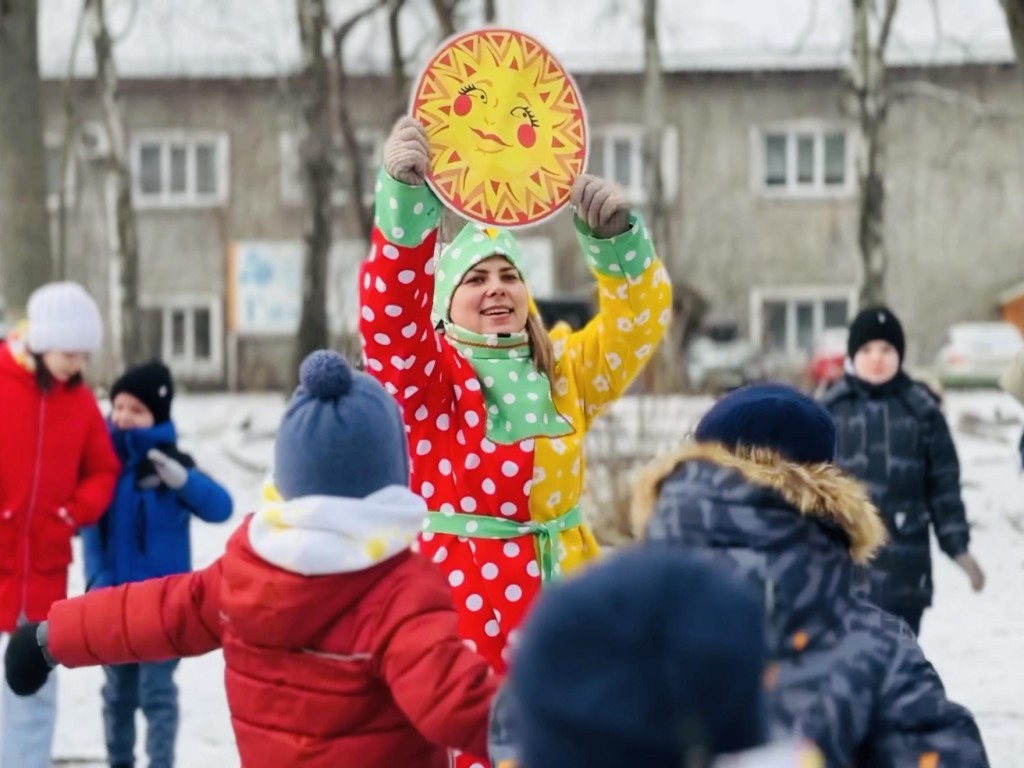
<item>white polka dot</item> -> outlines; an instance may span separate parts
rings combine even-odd
[[[457,384],[453,386],[453,390],[455,394],[456,399],[460,399],[462,396],[462,388]]]
[[[529,576],[536,578],[540,577],[540,570],[539,565],[536,560],[531,560],[527,565],[526,569]]]
[[[474,411],[467,411],[464,417],[467,424],[471,427],[476,427],[480,422],[480,418],[478,414]]]
[[[477,652],[477,644],[473,640],[469,639],[463,639],[463,645],[474,653]]]
[[[379,360],[372,358],[367,358],[366,363],[367,367],[376,372],[380,372],[383,371],[384,366]]]
[[[486,438],[481,441],[481,449],[486,453],[494,453],[496,449],[495,444]]]
[[[451,474],[452,468],[451,462],[447,459],[441,459],[438,464],[438,470],[442,475],[447,476]]]
[[[405,284],[409,284],[413,282],[415,278],[415,273],[411,270],[402,270],[398,275],[398,279],[400,283]]]
[[[432,446],[430,441],[424,439],[419,441],[416,448],[416,454],[422,456],[428,454],[431,450]]]
[[[519,469],[518,465],[511,461],[504,461],[501,467],[502,474],[503,474],[507,477],[514,477],[518,473]]]
[[[477,379],[473,378],[466,381],[465,384],[466,389],[470,391],[477,391],[481,389],[480,384]]]
[[[416,215],[421,215],[424,209],[424,204],[421,202],[417,202],[413,208],[413,213]]]
[[[441,563],[446,559],[448,555],[448,551],[446,547],[442,546],[436,550],[432,559],[434,563]]]
[[[592,244],[588,248],[591,253],[595,254],[599,254],[601,250],[600,246]]]
[[[451,587],[458,587],[463,583],[465,579],[463,572],[460,570],[453,570],[448,576],[448,580]]]
[[[397,317],[401,315],[403,310],[401,306],[392,304],[390,304],[385,307],[385,314],[391,317]]]
[[[390,382],[385,382],[385,389],[389,394],[393,396],[397,395],[398,390],[394,384]]]
[[[434,485],[429,482],[423,482],[420,491],[420,495],[427,499],[431,498],[435,491]]]
[[[485,625],[484,629],[485,633],[490,637],[496,637],[500,632],[500,628],[498,622],[492,619],[488,621]]]
[[[525,482],[523,489],[523,493],[528,496],[533,485],[532,479]]]
[[[520,547],[514,542],[508,541],[503,546],[503,552],[506,557],[513,558],[519,555],[520,551]]]
[[[468,453],[465,459],[465,467],[468,469],[474,469],[479,466],[481,462],[480,458],[477,454],[473,453]]]
[[[537,381],[539,378],[538,374],[532,371],[527,374],[527,380],[531,382]]]
[[[465,530],[467,534],[473,534],[479,529],[479,524],[475,521],[467,521]]]
[[[500,513],[505,516],[509,517],[515,515],[517,510],[516,505],[511,502],[503,502],[500,507]]]
[[[498,577],[499,569],[494,563],[485,563],[481,568],[481,574],[484,579],[489,580],[493,580]]]
[[[522,451],[526,453],[531,453],[534,449],[535,445],[534,441],[531,437],[530,439],[526,439],[520,442],[519,446]]]
[[[363,283],[364,289],[368,290],[370,288],[372,281],[372,276],[367,272],[364,276]]]
[[[371,307],[364,305],[361,310],[361,314],[362,318],[368,322],[372,322],[375,318],[375,315]]]
[[[430,376],[435,368],[436,361],[430,359],[424,367],[424,371],[425,375]]]
[[[467,609],[473,612],[479,611],[483,605],[483,598],[478,594],[470,594],[466,599],[466,605]]]
[[[637,254],[635,250],[628,250],[624,255],[624,261],[629,262],[636,258]]]
[[[518,374],[514,371],[510,371],[509,374],[509,379],[514,382],[518,382]]]
[[[448,414],[440,414],[437,418],[435,423],[438,430],[443,431],[447,431],[450,426],[450,419]]]
[[[492,496],[496,491],[496,486],[493,480],[486,478],[482,481],[481,486],[484,492]]]
[[[397,210],[398,206],[398,200],[393,196],[389,198],[389,207],[393,210]]]
[[[455,509],[453,505],[449,502],[445,502],[440,505],[439,511],[443,514],[447,516],[451,516],[455,514]]]
[[[457,442],[461,445],[466,445],[466,439],[462,430],[460,428],[456,433],[456,438]]]
[[[386,284],[380,277],[376,277],[374,281],[374,286],[377,291],[381,293],[386,292],[387,288]]]
[[[522,588],[517,585],[513,584],[507,587],[505,591],[505,597],[510,602],[516,602],[520,600],[523,594]]]
[[[515,395],[511,393],[506,393],[503,397],[503,401],[507,404],[511,404],[515,403],[516,399]]]
[[[463,511],[469,513],[475,512],[477,508],[477,501],[472,497],[466,496],[461,499],[460,504]]]
[[[533,412],[525,414],[525,419],[528,423],[532,424],[537,422],[537,416]]]
[[[382,249],[382,254],[387,258],[393,260],[397,260],[399,257],[399,251],[394,245],[390,244],[386,244]]]
[[[391,341],[390,337],[386,334],[382,333],[375,333],[374,338],[375,342],[381,345],[386,346],[390,345]]]
[[[412,338],[415,334],[417,330],[417,326],[414,322],[404,326],[401,330],[402,336],[407,339]]]
[[[485,376],[483,380],[484,386],[491,387],[494,385],[495,381],[492,376]]]
[[[539,396],[537,393],[533,392],[528,392],[527,395],[528,399],[532,401],[537,401],[539,400]]]
[[[391,232],[392,237],[399,239],[403,237],[405,233],[404,229],[401,227],[395,226],[397,227],[392,227]]]
[[[434,537],[434,532],[426,531],[420,534],[423,541],[427,542],[431,541]]]
[[[425,405],[421,405],[415,412],[414,417],[417,421],[423,421],[429,416],[429,412]]]

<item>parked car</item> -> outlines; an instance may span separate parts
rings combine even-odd
[[[812,391],[820,391],[842,377],[847,353],[848,332],[846,328],[828,328],[823,330],[816,342],[806,365],[804,375],[808,389]]]
[[[691,388],[699,392],[723,392],[764,378],[759,349],[748,339],[740,336],[735,322],[704,322],[699,334],[691,340],[685,354],[686,375]]]
[[[1016,326],[1005,322],[990,322],[986,323],[964,323],[951,326],[948,331],[946,340],[935,360],[936,377],[943,387],[997,387],[1001,376],[1024,346],[1024,337]]]

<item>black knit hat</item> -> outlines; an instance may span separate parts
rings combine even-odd
[[[848,356],[852,359],[863,346],[872,341],[879,340],[886,341],[895,348],[902,362],[905,352],[905,339],[902,325],[894,313],[885,306],[864,309],[856,317],[850,325],[848,337]]]
[[[171,402],[175,393],[171,371],[162,363],[156,360],[131,368],[115,381],[110,392],[111,402],[120,393],[126,393],[135,397],[144,404],[153,416],[156,425],[170,421]]]

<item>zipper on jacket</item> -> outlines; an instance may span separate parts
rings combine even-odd
[[[26,615],[28,586],[31,527],[31,522],[38,490],[42,449],[43,431],[46,399],[47,395],[44,391],[41,395],[37,431],[37,435],[34,466],[29,502],[26,513],[23,549],[23,558],[21,600],[19,618]]]

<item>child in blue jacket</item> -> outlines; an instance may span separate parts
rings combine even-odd
[[[174,388],[168,367],[156,361],[128,369],[111,388],[110,435],[122,466],[111,505],[97,524],[82,530],[87,590],[191,571],[189,526],[192,513],[208,522],[224,522],[232,513],[232,499],[221,485],[197,470],[191,457],[177,449],[175,427],[170,417]],[[147,751],[150,768],[172,768],[179,716],[176,687],[172,679],[177,660],[105,667],[106,683],[103,689],[105,734],[111,768],[128,768],[134,765],[135,711],[141,706],[147,720]]]

